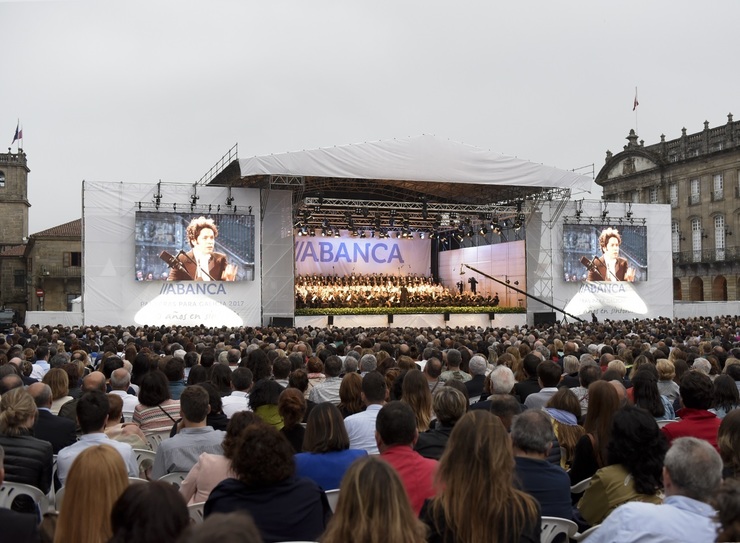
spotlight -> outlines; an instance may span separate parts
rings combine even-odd
[[[481,225],[480,229],[479,230],[479,234],[484,236],[488,233],[488,229],[484,226],[486,225]]]
[[[334,236],[335,238],[339,238],[340,236],[340,232],[338,228],[334,230]]]
[[[424,238],[425,240],[425,234],[422,230],[420,233],[419,231],[419,238],[423,240]]]

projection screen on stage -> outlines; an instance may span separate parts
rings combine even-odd
[[[250,213],[250,208],[260,210],[259,189],[232,189],[233,202],[227,207],[228,189],[217,187],[199,187],[197,205],[191,206],[193,185],[167,184],[136,184],[83,182],[83,254],[85,270],[83,281],[83,317],[85,324],[115,325],[254,326],[260,325],[261,309],[260,253],[256,248],[260,237],[260,221]],[[185,231],[191,219],[203,216],[217,224],[221,232],[216,238],[215,249],[235,270],[234,280],[189,280],[163,281],[171,270],[159,255],[164,251],[173,256],[189,252]],[[160,208],[155,209],[153,204],[157,190],[161,191]]]

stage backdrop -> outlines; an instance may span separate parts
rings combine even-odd
[[[385,239],[352,237],[344,230],[341,235],[346,237],[333,238],[327,237],[295,237],[296,274],[301,275],[330,275],[347,276],[354,274],[421,275],[431,275],[430,267],[431,257],[431,240],[383,238]]]
[[[135,266],[136,232],[136,214],[139,202],[146,204],[153,202],[157,184],[136,184],[83,182],[83,255],[84,263],[82,312],[85,324],[108,325],[156,325],[257,326],[261,324],[261,278],[260,251],[254,251],[237,263],[241,268],[238,274],[240,281],[178,281],[138,281]],[[190,201],[193,185],[161,184],[162,213],[195,213],[216,218],[227,213],[247,215],[250,205],[256,214],[252,228],[245,228],[245,236],[259,246],[261,227],[259,217],[260,204],[259,189],[232,189],[233,202],[230,208],[225,205],[229,191],[219,187],[198,187],[198,205],[191,212]],[[181,247],[175,238],[171,253],[176,253]],[[234,204],[238,207],[237,213],[232,212]]]

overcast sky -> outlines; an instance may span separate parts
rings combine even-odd
[[[702,130],[705,119],[713,127],[725,124],[730,111],[740,120],[740,73],[736,66],[740,2],[733,0],[697,1],[523,1],[519,2],[413,1],[258,1],[187,0],[0,2],[0,40],[3,52],[0,71],[0,137],[9,145],[20,118],[29,167],[30,233],[81,217],[81,180],[140,183],[195,182],[237,141],[240,157],[418,135],[431,134],[564,169],[574,169],[593,164],[598,174],[608,149],[618,153],[634,125],[647,144],[679,137],[684,125],[690,133]],[[631,111],[636,87],[640,95],[637,116]]]

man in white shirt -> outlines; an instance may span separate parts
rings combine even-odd
[[[365,375],[362,381],[362,390],[361,394],[363,401],[367,407],[365,411],[357,413],[348,417],[344,420],[346,429],[350,440],[350,448],[366,450],[370,454],[379,454],[375,435],[377,415],[387,400],[388,392],[385,377],[377,371],[372,371]]]
[[[342,369],[342,361],[337,355],[331,355],[326,360],[324,370],[326,377],[325,381],[317,384],[311,389],[309,396],[309,400],[315,403],[331,402],[335,405],[340,404],[339,391],[342,379],[340,376]]]
[[[110,380],[111,389],[110,393],[120,396],[123,401],[123,405],[122,412],[125,422],[131,422],[136,405],[139,403],[138,397],[127,392],[130,385],[130,373],[124,368],[118,368],[112,372]]]
[[[562,369],[557,363],[550,361],[543,361],[537,367],[537,375],[539,384],[541,388],[539,392],[529,394],[526,398],[524,404],[527,409],[537,409],[544,408],[550,399],[558,390],[557,386],[560,381],[562,373]]]
[[[76,411],[79,424],[83,434],[77,442],[60,450],[57,459],[57,475],[63,486],[71,466],[78,455],[88,447],[104,444],[112,447],[120,453],[123,459],[130,477],[139,477],[139,470],[137,460],[132,448],[129,444],[110,439],[105,435],[104,431],[108,418],[109,402],[105,392],[94,390],[83,394],[77,402]]]
[[[250,411],[249,402],[249,390],[252,388],[253,378],[252,372],[246,367],[241,367],[234,370],[232,374],[232,386],[234,389],[231,395],[222,398],[222,406],[224,414],[230,419],[236,413],[242,411]]]
[[[35,351],[35,360],[32,367],[32,371],[30,375],[31,378],[41,381],[46,373],[50,370],[50,366],[48,362],[49,356],[49,349],[45,346],[38,346]]]

